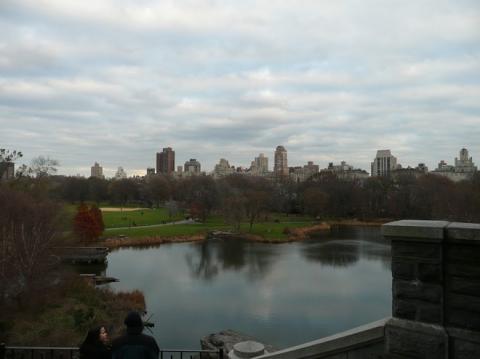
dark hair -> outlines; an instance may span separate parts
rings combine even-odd
[[[106,331],[106,326],[102,325],[94,328],[88,331],[87,335],[80,347],[80,352],[82,353],[86,353],[96,348],[101,345],[102,346],[104,345],[102,341],[100,339],[100,332],[103,327]]]

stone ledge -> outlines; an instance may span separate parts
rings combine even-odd
[[[388,237],[393,237],[400,238],[403,240],[417,240],[422,239],[434,241],[442,241],[444,237],[444,229],[448,226],[449,222],[445,221],[408,220],[401,220],[388,223],[382,226],[382,235]]]
[[[447,236],[449,240],[464,240],[473,241],[480,245],[480,224],[455,222],[451,222],[447,227]]]
[[[374,322],[343,332],[327,337],[296,346],[285,349],[272,353],[257,357],[256,359],[280,359],[303,358],[320,358],[338,353],[342,353],[357,348],[361,348],[384,340],[385,330],[385,325],[390,318],[387,318]]]

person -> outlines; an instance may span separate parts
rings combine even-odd
[[[80,347],[80,359],[111,359],[111,351],[108,345],[109,340],[107,331],[105,326],[99,326],[89,331],[84,341]]]
[[[154,338],[148,335],[142,333],[144,327],[143,322],[138,312],[132,311],[125,318],[124,323],[126,326],[126,334],[116,339],[112,342],[112,359],[157,359],[160,351],[158,346]]]

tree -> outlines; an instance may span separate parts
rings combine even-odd
[[[80,240],[85,244],[93,242],[97,240],[103,232],[104,228],[103,220],[101,212],[95,205],[90,208],[86,205],[82,203],[78,208],[77,213],[74,218],[73,225],[74,231]]]
[[[308,187],[303,193],[303,201],[304,211],[314,217],[325,216],[329,199],[327,194],[319,188],[315,187]]]
[[[138,185],[135,179],[129,179],[125,178],[123,179],[115,180],[110,183],[109,189],[112,199],[123,206],[130,200],[136,199],[138,196]]]
[[[64,232],[63,223],[63,212],[59,205],[49,200],[37,200],[29,194],[16,191],[9,188],[0,188],[0,302],[13,298],[20,300],[26,295],[36,289],[43,289],[53,279],[49,275],[57,263],[54,250],[61,240]]]
[[[57,160],[42,156],[38,156],[31,161],[31,170],[34,175],[38,178],[45,177],[53,175],[57,172],[57,166],[59,166],[59,162]]]
[[[211,177],[201,176],[194,176],[182,181],[182,197],[184,201],[191,210],[193,209],[195,213],[202,222],[205,222],[208,216],[217,205],[218,201],[218,190],[215,182]]]
[[[261,190],[249,189],[244,192],[245,204],[245,210],[249,223],[249,227],[250,231],[251,231],[255,222],[261,217],[262,213],[266,210],[269,197],[268,193]]]
[[[62,189],[61,194],[63,199],[68,201],[72,203],[85,201],[87,198],[89,190],[89,186],[87,181],[85,178],[75,177],[66,177],[62,182]]]
[[[225,221],[233,226],[236,231],[240,231],[240,226],[246,215],[245,204],[245,199],[243,195],[237,193],[224,197],[222,204],[222,211]]]
[[[169,187],[169,183],[163,175],[154,175],[147,177],[145,185],[147,199],[154,203],[158,209],[160,206],[160,202],[164,201],[167,199],[170,192]]]
[[[93,201],[98,204],[99,203],[104,200],[108,198],[108,183],[105,179],[101,178],[93,177],[91,177],[87,179],[88,185],[88,196],[89,200]]]

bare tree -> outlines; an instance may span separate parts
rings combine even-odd
[[[63,232],[61,225],[62,221],[60,206],[50,201],[36,201],[29,195],[6,188],[0,188],[0,301],[3,302],[7,299],[15,298],[20,299],[22,295],[42,286],[50,278],[46,275],[56,262],[53,251]]]
[[[52,159],[47,156],[47,157],[42,156],[38,156],[31,161],[31,170],[33,174],[37,177],[44,177],[56,174],[57,170],[57,166],[59,166],[59,161]]]

